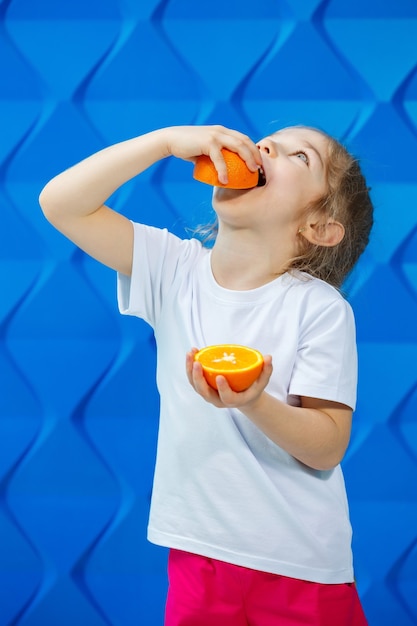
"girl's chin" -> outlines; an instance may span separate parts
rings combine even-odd
[[[213,199],[216,200],[223,201],[230,200],[241,197],[243,195],[245,195],[253,189],[235,189],[220,187],[215,187],[213,193]]]

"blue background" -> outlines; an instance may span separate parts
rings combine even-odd
[[[154,379],[154,345],[151,330],[137,319],[120,317],[115,303],[115,275],[81,253],[46,222],[37,204],[38,193],[50,177],[103,146],[165,125],[176,124],[223,123],[258,138],[290,123],[318,125],[344,141],[361,159],[376,204],[376,221],[371,244],[346,287],[357,318],[360,371],[359,398],[351,445],[343,465],[351,503],[357,583],[371,626],[410,626],[417,621],[417,0],[163,0],[0,0],[0,279],[0,626],[105,626],[162,625],[166,587],[166,551],[145,541],[156,442],[158,403]],[[112,206],[131,217],[184,234],[184,227],[209,219],[210,189],[192,180],[192,165],[171,160],[158,164],[115,194]]]

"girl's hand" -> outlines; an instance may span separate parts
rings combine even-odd
[[[226,148],[238,154],[244,160],[251,171],[257,171],[262,162],[259,151],[254,142],[247,136],[240,132],[217,125],[215,126],[178,126],[164,129],[166,139],[167,153],[181,159],[194,162],[199,155],[206,155],[210,157],[217,171],[220,182],[227,184],[227,170],[221,149]]]
[[[225,377],[219,376],[215,379],[218,387],[217,391],[208,385],[203,373],[202,364],[194,360],[194,355],[198,351],[196,347],[186,354],[186,369],[188,380],[198,394],[208,402],[219,408],[238,408],[243,410],[245,406],[254,405],[263,392],[268,383],[272,373],[272,358],[269,354],[264,357],[264,364],[262,372],[256,381],[247,389],[241,392],[236,392],[231,389]]]

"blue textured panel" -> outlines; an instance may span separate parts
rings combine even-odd
[[[108,524],[118,507],[118,490],[113,477],[82,436],[68,421],[61,421],[48,436],[44,433],[45,440],[37,443],[33,452],[26,457],[11,481],[8,493],[8,504],[26,533],[46,557],[53,560],[58,570],[67,573],[90,544]],[[73,458],[78,459],[74,467]]]
[[[413,623],[417,623],[417,604],[415,601],[415,573],[417,570],[417,541],[412,546],[403,553],[393,569],[390,579],[393,588],[398,594],[403,604],[405,610],[409,615]]]
[[[404,91],[403,100],[403,105],[405,112],[410,118],[406,117],[407,120],[413,128],[417,128],[417,69],[412,74],[410,79],[409,84],[406,83]]]
[[[344,464],[353,524],[356,578],[371,626],[415,626],[417,622],[417,300],[416,160],[417,146],[417,6],[416,0],[365,0],[210,0],[102,0],[59,2],[55,0],[0,0],[0,202],[2,221],[0,232],[0,487],[0,626],[162,625],[166,588],[166,551],[145,541],[156,446],[159,402],[155,382],[155,356],[153,334],[143,321],[119,316],[115,300],[115,275],[79,252],[46,222],[38,207],[38,192],[51,176],[107,144],[168,124],[219,123],[239,129],[255,139],[293,122],[317,125],[341,138],[361,159],[376,205],[376,222],[370,246],[346,285],[357,319],[360,365],[359,397],[350,446]],[[185,234],[185,228],[211,219],[211,188],[192,180],[192,164],[168,159],[156,165],[113,195],[109,203],[129,217]]]
[[[181,0],[174,3],[168,3],[163,19],[164,30],[184,60],[203,81],[208,89],[207,98],[214,95],[217,100],[229,99],[237,87],[247,75],[259,62],[272,45],[281,27],[280,20],[280,11],[278,5],[270,0],[261,0],[255,4],[229,3],[225,4],[222,0],[212,1],[193,5],[187,0]],[[223,20],[218,19],[219,11]],[[238,13],[239,20],[235,19]]]
[[[396,2],[382,2],[379,0],[350,0],[348,3],[343,0],[330,0],[328,7],[326,7],[326,14],[330,17],[342,18],[371,19],[390,20],[393,18],[413,18],[417,17],[417,4],[412,0],[396,0]],[[375,74],[378,70],[378,66],[375,66]],[[366,48],[367,42],[362,44]],[[395,50],[392,55],[395,56]]]
[[[409,290],[393,269],[380,267],[369,279],[366,284],[367,299],[363,298],[363,294],[356,294],[352,300],[360,316],[358,323],[358,340],[365,342],[386,340],[391,343],[409,343],[414,344],[417,340],[417,327],[413,322],[417,315],[417,300]],[[387,282],[389,282],[391,297],[396,301],[396,308],[386,306],[386,296],[384,292]]]
[[[1,392],[0,397],[0,440],[3,444],[0,459],[0,484],[3,492],[10,487],[10,476],[33,444],[41,428],[41,408],[27,384],[20,376],[11,359],[0,353]],[[0,503],[0,623],[7,623],[31,598],[40,584],[42,576],[42,561],[31,544],[10,516],[10,511],[4,500]]]
[[[328,20],[326,29],[337,47],[355,68],[360,68],[360,73],[379,100],[389,100],[394,94],[398,87],[415,67],[415,57],[409,54],[417,39],[417,16],[416,19],[377,20]],[[366,48],[357,45],[357,39],[367,40]],[[375,72],[375,68],[379,64],[382,72]],[[395,49],[395,54],[391,53]]]
[[[352,142],[355,152],[364,156],[364,169],[371,181],[386,182],[385,181],[415,183],[416,175],[415,163],[412,158],[407,158],[407,155],[412,154],[417,149],[417,137],[403,116],[399,115],[395,107],[381,102],[375,109],[370,117],[359,131]]]
[[[411,183],[405,184],[376,183],[372,189],[373,198],[378,210],[372,239],[368,248],[376,259],[382,263],[388,263],[392,257],[396,257],[401,252],[404,242],[409,239],[415,225],[415,217],[412,211],[404,210],[396,211],[392,208],[396,206],[403,207],[417,205],[417,186]]]
[[[87,124],[85,119],[71,102],[63,102],[52,106],[48,105],[48,113],[32,134],[28,137],[8,164],[8,174],[5,183],[5,189],[15,206],[15,219],[25,219],[24,229],[29,228],[41,236],[33,240],[31,247],[39,247],[43,251],[52,251],[54,260],[66,260],[74,253],[74,246],[68,242],[48,224],[39,210],[38,197],[42,186],[53,176],[94,151],[103,146],[94,130]],[[20,226],[17,231],[11,230],[11,236],[16,236],[16,232],[20,232]],[[74,137],[82,137],[82,141],[74,141]],[[20,245],[24,249],[24,240]]]
[[[41,584],[43,573],[43,563],[30,544],[18,528],[15,521],[11,519],[9,514],[5,516],[2,511],[0,513],[0,608],[0,623],[4,625],[12,623],[13,618],[29,603],[36,594]]]
[[[34,73],[25,65],[11,42],[5,37],[0,37],[0,76],[8,78],[0,81],[0,133],[1,137],[0,148],[0,160],[2,160],[17,147],[41,111],[41,95],[40,82]]]
[[[59,4],[52,0],[37,0],[36,5],[30,0],[14,0],[10,4],[10,8],[7,15],[8,22],[12,19],[27,19],[35,26],[41,21],[47,19],[51,19],[63,22],[70,20],[89,20],[94,22],[93,26],[96,27],[96,21],[100,22],[103,19],[112,19],[117,15],[118,3],[114,0],[90,0],[87,4],[82,0],[74,0],[70,3],[65,3]],[[37,33],[33,33],[33,37],[37,37]],[[75,37],[75,32],[73,29],[73,37]],[[49,62],[53,64],[55,60]],[[54,34],[50,32],[51,37]]]
[[[154,624],[162,624],[167,585],[166,576],[166,551],[151,545],[145,540],[148,502],[134,501],[125,494],[124,505],[119,514],[117,521],[90,556],[85,566],[85,583],[98,604],[103,607],[112,624],[122,623],[131,626],[143,623],[151,616]]]
[[[242,106],[250,118],[256,120],[259,128],[275,130],[283,126],[302,123],[323,128],[329,132],[338,136],[345,135],[359,115],[361,104],[361,84],[357,82],[351,72],[340,59],[338,53],[320,34],[314,23],[302,22],[295,24],[280,45],[266,58],[257,71],[248,80],[242,92]],[[309,53],[314,49],[314,55]]]
[[[38,38],[34,40],[29,34],[33,29],[33,25],[29,22],[17,22],[10,30],[15,41],[27,58],[38,67],[42,77],[61,98],[70,97],[74,90],[93,68],[102,55],[107,42],[111,42],[117,33],[116,29],[106,22],[103,34],[104,44],[97,47],[99,29],[95,34],[95,38],[91,39],[91,25],[77,23],[77,37],[74,36],[74,25],[70,22],[54,23],[44,22],[38,23],[36,27]],[[83,59],[83,63],[75,64],[72,57],[67,50],[72,47],[77,50],[77,59]],[[47,47],[39,44],[48,37]],[[67,38],[69,45],[62,45]],[[55,60],[55,64],[51,64],[51,57]]]
[[[19,374],[10,358],[0,353],[0,366],[2,389],[0,397],[0,413],[1,417],[0,428],[0,441],[8,442],[0,457],[0,481],[7,482],[9,473],[19,462],[34,441],[41,428],[41,407],[27,383]]]
[[[320,9],[323,3],[322,0],[286,0],[287,3],[291,8],[297,20],[306,20],[313,17],[314,13],[319,9]]]
[[[393,428],[395,429],[397,438],[401,441],[401,445],[415,458],[417,458],[417,422],[416,418],[417,412],[417,386],[414,386],[406,396],[397,412],[393,417]],[[417,497],[417,493],[415,493],[416,499]]]
[[[84,590],[78,587],[73,580],[63,575],[50,575],[45,581],[32,602],[17,621],[18,625],[31,626],[51,625],[70,626],[76,624],[92,626],[108,626],[109,622],[99,607],[95,607],[93,601]]]
[[[196,77],[178,60],[178,56],[167,43],[152,22],[138,22],[137,24],[126,21],[118,42],[86,87],[84,106],[92,121],[109,141],[127,138],[133,133],[145,132],[166,124],[191,123],[198,109],[199,92],[196,88]]]
[[[68,416],[97,382],[111,364],[117,350],[117,336],[114,331],[115,325],[88,285],[78,278],[76,270],[63,266],[45,280],[30,295],[14,316],[9,326],[7,338],[8,350],[24,374],[29,378],[46,407]],[[45,300],[48,305],[45,309]]]
[[[394,502],[386,498],[378,501],[369,497],[367,502],[356,503],[352,516],[353,524],[360,529],[356,534],[355,541],[356,553],[360,555],[356,559],[357,576],[363,581],[363,598],[369,620],[370,626],[387,626],[395,624],[403,626],[416,626],[415,617],[409,608],[408,604],[414,605],[415,592],[407,596],[407,603],[397,590],[397,565],[404,553],[409,552],[412,534],[417,524],[417,507],[411,507],[409,503]]]

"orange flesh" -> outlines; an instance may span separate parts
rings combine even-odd
[[[234,344],[226,344],[217,346],[211,346],[204,348],[197,353],[194,358],[202,364],[204,374],[209,385],[217,390],[216,377],[220,375],[225,376],[231,388],[237,391],[242,391],[251,385],[259,376],[263,367],[263,358],[260,352],[251,348]]]

